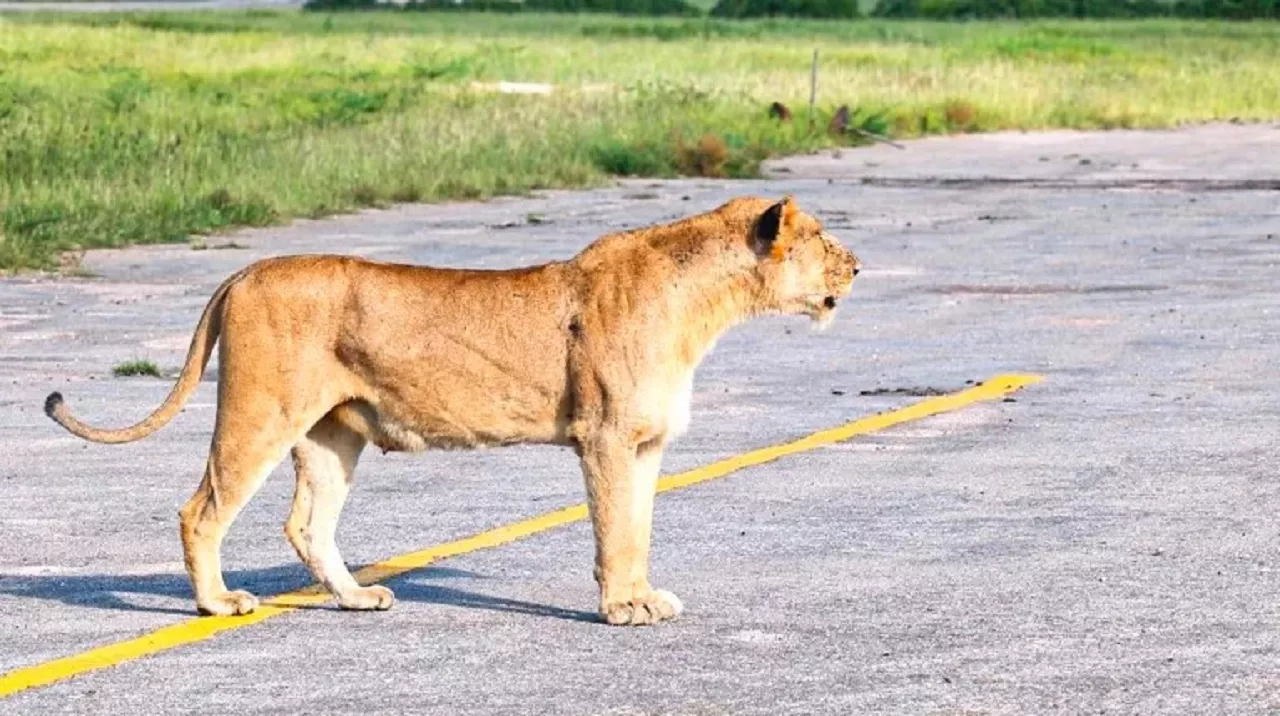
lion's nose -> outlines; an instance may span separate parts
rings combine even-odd
[[[861,270],[862,266],[860,260],[855,257],[853,260],[852,271],[853,276],[857,276]]]

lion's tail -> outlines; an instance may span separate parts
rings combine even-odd
[[[185,364],[177,381],[163,403],[146,418],[132,426],[121,429],[97,429],[74,418],[59,392],[53,392],[46,399],[45,412],[51,419],[76,436],[93,442],[115,444],[136,441],[149,435],[166,425],[182,408],[198,386],[221,330],[221,309],[227,290],[248,272],[246,268],[224,281],[215,292],[206,306],[193,335]]]

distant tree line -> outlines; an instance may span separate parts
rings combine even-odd
[[[881,18],[960,20],[972,19],[1089,18],[1129,18],[1162,17],[1235,19],[1280,19],[1280,0],[1065,0],[879,0],[867,16]],[[681,0],[411,0],[399,6],[407,10],[451,11],[605,13],[654,16],[703,16],[703,11]],[[856,0],[719,0],[708,14],[717,18],[751,18],[772,17],[846,19],[864,17]],[[314,10],[368,9],[397,6],[375,0],[307,0],[306,8]]]
[[[883,18],[965,19],[1095,18],[1102,19],[1164,17],[1233,19],[1280,19],[1280,0],[1177,0],[1170,2],[1159,0],[880,0],[870,15]]]
[[[806,18],[856,18],[860,16],[857,0],[719,0],[709,13],[714,17],[731,18],[785,17]]]
[[[376,0],[307,0],[304,5],[307,9],[324,10],[389,8],[401,7],[406,10],[449,11],[481,11],[510,13],[527,12],[607,13],[625,15],[668,16],[701,16],[703,12],[681,0],[410,0],[406,2],[393,4]]]

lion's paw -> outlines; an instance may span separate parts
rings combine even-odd
[[[388,610],[395,604],[395,597],[392,590],[382,585],[372,585],[367,587],[358,588],[339,596],[338,600],[341,608],[349,610]]]
[[[209,599],[198,603],[197,609],[200,614],[208,616],[230,616],[250,614],[257,609],[259,602],[257,597],[246,591],[239,590],[224,592]]]
[[[683,610],[682,601],[672,593],[665,590],[654,590],[643,596],[634,598],[625,602],[618,602],[604,605],[602,611],[607,623],[613,625],[645,626],[672,619],[680,615]]]

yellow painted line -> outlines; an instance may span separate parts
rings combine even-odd
[[[253,625],[302,607],[328,602],[331,596],[315,584],[305,588],[266,599],[253,614],[233,617],[199,617],[159,629],[138,637],[0,675],[0,697],[51,684],[79,675],[211,638],[221,632]],[[759,449],[682,473],[661,478],[657,491],[661,493],[704,482],[750,467],[941,413],[953,411],[978,402],[996,400],[1042,379],[1033,375],[1000,375],[972,388],[942,396],[930,398],[901,409],[864,418],[835,428],[821,431],[792,442]],[[397,556],[358,570],[354,575],[362,585],[383,581],[422,568],[443,559],[499,546],[589,517],[586,504],[579,504],[493,529],[470,537]]]

